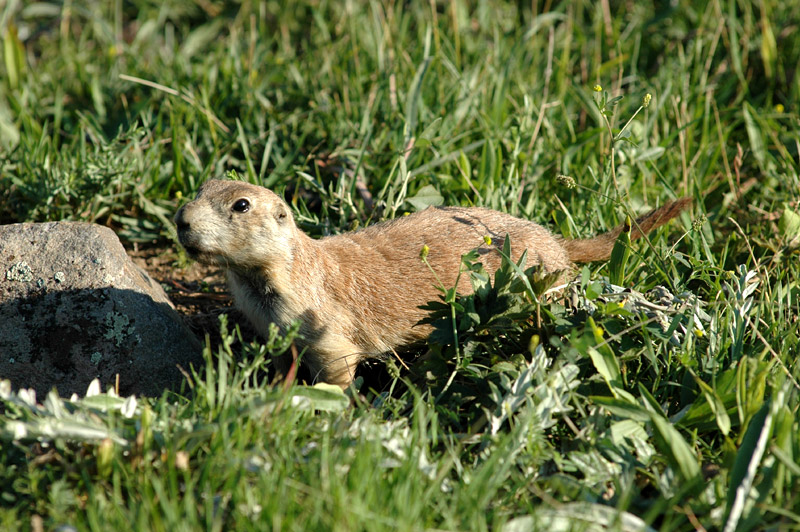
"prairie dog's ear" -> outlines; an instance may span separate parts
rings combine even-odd
[[[278,223],[285,223],[290,217],[290,213],[289,215],[288,209],[283,203],[277,205],[274,215]]]

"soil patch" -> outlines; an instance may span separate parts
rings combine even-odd
[[[186,324],[201,341],[205,342],[205,338],[209,338],[213,347],[220,342],[219,320],[220,314],[227,314],[230,331],[238,324],[243,340],[248,343],[257,338],[257,334],[243,315],[233,307],[233,301],[228,293],[225,275],[220,268],[191,261],[184,262],[173,247],[137,247],[127,250],[129,255],[136,264],[146,270],[154,279],[160,283],[177,310],[182,316]]]

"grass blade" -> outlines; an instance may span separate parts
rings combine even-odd
[[[631,251],[631,239],[630,235],[631,229],[631,221],[629,217],[626,220],[625,230],[620,233],[613,247],[611,257],[608,264],[609,270],[609,281],[613,284],[619,286],[624,286],[624,280],[625,268],[628,262]]]
[[[665,418],[652,411],[650,416],[654,431],[654,437],[655,443],[667,459],[668,464],[676,470],[686,482],[694,482],[700,479],[700,466],[696,455],[678,430]]]

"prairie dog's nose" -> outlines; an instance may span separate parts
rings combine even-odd
[[[185,230],[189,229],[190,225],[185,215],[185,204],[177,212],[174,218],[174,221],[179,231]]]

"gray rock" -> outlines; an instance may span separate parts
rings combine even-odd
[[[185,369],[201,360],[201,347],[182,321],[159,284],[130,260],[113,231],[99,225],[73,222],[55,222],[39,224],[16,224],[0,226],[0,378],[10,379],[14,388],[33,387],[41,398],[54,386],[63,397],[75,393],[83,395],[92,379],[99,378],[103,389],[115,384],[118,374],[120,394],[160,395],[165,389],[177,387],[183,379],[177,365]]]

